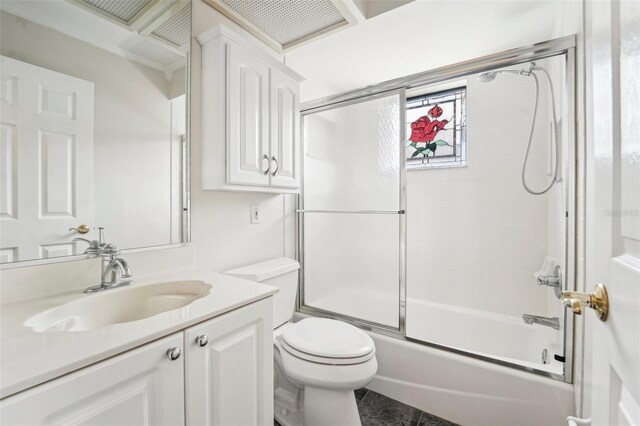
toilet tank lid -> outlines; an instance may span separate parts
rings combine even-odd
[[[262,262],[248,265],[225,271],[224,273],[253,281],[260,282],[267,280],[274,277],[298,270],[300,266],[296,260],[284,257],[280,257]]]

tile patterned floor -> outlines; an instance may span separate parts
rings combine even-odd
[[[362,426],[457,426],[456,424],[431,414],[424,412],[420,410],[372,391],[363,388],[355,391],[356,400],[358,405]],[[275,420],[273,426],[280,426]]]

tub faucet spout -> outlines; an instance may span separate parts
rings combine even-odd
[[[528,314],[523,314],[522,317],[524,322],[528,324],[538,324],[544,326],[551,327],[556,330],[559,330],[560,326],[558,317],[554,317],[550,318],[534,315]]]

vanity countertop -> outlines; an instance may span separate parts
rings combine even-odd
[[[82,287],[54,296],[6,305],[0,307],[0,399],[94,363],[108,358],[237,308],[270,296],[278,292],[276,288],[208,271],[183,270],[156,276],[149,276],[136,281],[132,286],[140,286],[169,281],[200,280],[212,286],[209,294],[182,308],[162,313],[145,319],[84,331],[37,332],[24,325],[26,320],[36,314],[84,297],[100,297],[100,294],[85,294]],[[127,291],[128,286],[104,292]]]

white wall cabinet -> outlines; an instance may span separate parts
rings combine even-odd
[[[93,425],[185,425],[203,425],[216,426],[239,425],[267,425],[273,422],[273,390],[272,299],[268,298],[240,308],[187,329],[9,397],[0,401],[0,425],[17,425],[88,424]],[[180,356],[172,360],[166,351],[177,347],[181,352]],[[207,336],[206,344],[196,337]]]
[[[187,402],[186,419],[188,425],[268,425],[273,423],[273,343],[272,310],[271,304],[259,302],[236,310],[230,313],[185,330],[186,361],[185,368],[186,398]],[[207,340],[203,346],[202,338]]]
[[[200,35],[198,39],[202,45],[202,189],[268,192],[297,192],[299,187],[300,137],[299,84],[302,78],[255,45],[252,41],[236,34],[223,26],[217,26]]]
[[[99,425],[184,425],[184,408],[183,355],[172,362],[167,355],[167,349],[175,347],[182,349],[183,343],[182,333],[177,333],[94,365],[43,384],[3,400],[0,406],[0,423],[4,425],[57,425],[76,424]]]

